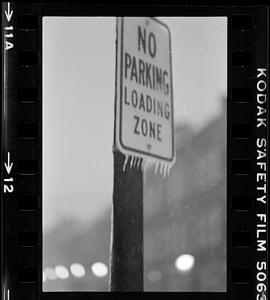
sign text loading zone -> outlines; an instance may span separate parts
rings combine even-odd
[[[171,77],[170,44],[168,30],[165,26],[150,18],[125,18],[122,36],[122,54],[121,99],[121,114],[122,120],[120,124],[122,131],[121,141],[124,147],[130,148],[150,155],[156,155],[168,160],[172,159],[173,153],[173,115]]]

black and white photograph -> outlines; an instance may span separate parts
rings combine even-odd
[[[36,2],[2,2],[1,7],[2,41],[1,121],[0,250],[0,264],[1,300],[79,300],[135,297],[153,300],[160,296],[169,300],[268,300],[268,240],[269,142],[268,138],[269,94],[269,4],[203,4],[129,2],[121,4],[103,1],[50,3]]]
[[[42,259],[42,292],[109,292],[121,276],[132,284],[140,280],[140,290],[147,292],[227,292],[227,77],[228,21],[226,16],[162,17],[99,17],[43,16],[42,21]],[[127,285],[123,290],[130,290]]]

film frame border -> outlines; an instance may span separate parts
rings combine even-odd
[[[172,298],[181,296],[185,299],[197,300],[202,296],[208,299],[255,299],[263,300],[263,294],[255,290],[259,283],[256,279],[257,272],[255,262],[264,258],[256,250],[256,213],[269,213],[254,200],[259,196],[256,190],[256,174],[260,171],[255,163],[257,150],[253,140],[259,137],[266,137],[267,128],[256,127],[256,67],[261,65],[267,67],[267,37],[266,26],[269,16],[266,7],[209,7],[161,6],[144,5],[135,8],[129,5],[121,6],[108,5],[103,6],[71,3],[67,4],[11,3],[13,14],[14,50],[6,55],[4,63],[9,68],[3,107],[7,115],[2,115],[2,161],[4,162],[9,151],[13,165],[12,175],[15,189],[14,194],[2,194],[4,200],[1,204],[3,224],[2,240],[5,246],[2,255],[2,291],[7,299],[14,300],[18,294],[23,299],[55,299],[63,299],[67,297],[85,299],[90,296],[101,296],[114,297],[108,292],[70,292],[42,293],[42,286],[42,79],[42,16],[114,16],[118,15],[133,16],[148,15],[185,16],[228,16],[228,35],[227,70],[228,78],[227,101],[227,293],[206,292],[167,292]],[[147,297],[155,296],[155,293],[147,293]],[[6,26],[5,22],[2,18],[2,27]],[[13,73],[17,76],[8,76]]]

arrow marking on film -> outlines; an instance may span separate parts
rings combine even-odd
[[[5,13],[7,21],[10,22],[11,19],[13,14],[13,10],[10,10],[10,2],[8,2],[7,5],[7,12],[5,9]]]
[[[10,173],[13,165],[13,163],[10,163],[10,152],[6,153],[8,154],[8,158],[7,163],[4,163],[6,170],[8,174]]]

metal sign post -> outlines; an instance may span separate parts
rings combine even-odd
[[[113,231],[112,248],[111,271],[111,276],[110,291],[143,291],[143,175],[141,169],[131,168],[127,168],[123,172],[123,165],[126,157],[116,149],[114,152],[114,182],[113,205]]]

